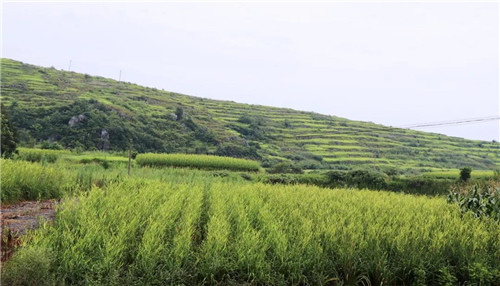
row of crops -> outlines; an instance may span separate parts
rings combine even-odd
[[[134,161],[140,166],[157,167],[181,167],[188,168],[209,169],[214,170],[221,169],[237,171],[244,171],[255,172],[261,169],[259,162],[250,160],[235,158],[206,155],[188,154],[159,154],[147,153],[147,154],[138,154]],[[16,155],[16,159],[33,162],[54,163],[62,158],[69,161],[84,163],[98,162],[127,162],[128,158],[124,156],[119,156],[102,152],[88,152],[81,154],[73,154],[69,151],[63,150],[52,150],[38,149],[20,148],[19,153]]]
[[[101,188],[94,186],[90,191],[64,201],[53,224],[47,224],[27,239],[27,243],[4,268],[2,279],[6,285],[35,281],[39,284],[125,285],[222,284],[289,285],[308,284],[421,285],[468,284],[491,285],[500,281],[500,224],[486,217],[478,219],[471,214],[461,212],[457,206],[449,204],[442,198],[419,197],[393,193],[339,189],[333,190],[314,187],[270,185],[226,181],[192,172],[193,176],[180,176],[175,169],[164,169],[163,180],[133,178],[110,184]]]
[[[240,171],[260,171],[260,166],[259,162],[244,159],[225,157],[206,155],[184,154],[158,154],[148,153],[137,155],[135,162],[139,165],[144,166],[163,167],[167,166],[176,167],[193,167],[203,169],[224,169]]]

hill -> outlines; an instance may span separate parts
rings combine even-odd
[[[500,166],[500,143],[494,142],[476,141],[430,133],[389,127],[381,125],[296,110],[215,100],[185,95],[89,75],[35,66],[8,59],[1,59],[1,100],[10,114],[23,146],[33,146],[45,141],[56,142],[66,148],[92,150],[126,150],[131,139],[137,152],[204,153],[262,160],[263,167],[271,167],[284,160],[304,169],[333,168],[339,169],[360,166],[407,169],[424,168],[457,168],[468,166],[478,169],[490,169]]]

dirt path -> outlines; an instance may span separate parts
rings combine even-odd
[[[45,201],[26,201],[15,204],[2,206],[0,210],[1,226],[1,263],[7,260],[12,256],[14,249],[20,242],[20,237],[29,230],[38,227],[41,217],[51,221],[55,218],[55,207],[59,201],[56,200],[49,200]]]

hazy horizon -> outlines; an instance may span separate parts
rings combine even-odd
[[[4,3],[2,14],[2,57],[42,66],[68,70],[71,60],[71,71],[118,79],[120,72],[123,81],[199,97],[303,110],[397,127],[413,124],[499,115],[498,3],[277,3],[162,3],[158,4],[80,3]],[[499,120],[478,124],[423,128],[419,130],[478,140],[500,140]]]

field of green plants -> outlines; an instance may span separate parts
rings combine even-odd
[[[461,210],[462,206],[448,203],[445,197],[414,196],[400,193],[339,188],[333,189],[302,185],[264,184],[247,180],[248,173],[180,168],[156,168],[133,166],[130,177],[123,162],[111,162],[108,166],[65,159],[66,154],[59,157],[55,163],[2,159],[2,203],[6,197],[13,200],[56,197],[63,198],[57,209],[56,219],[24,237],[22,245],[2,268],[2,285],[52,285],[56,284],[101,285],[356,285],[497,285],[500,280],[500,221]]]
[[[444,169],[442,170],[434,170],[430,172],[424,173],[424,176],[428,177],[439,178],[455,178],[459,177],[460,171],[456,169],[454,170],[450,170]],[[472,174],[473,178],[491,178],[497,176],[495,171],[481,170],[475,170]]]
[[[75,181],[73,174],[65,171],[63,168],[58,168],[50,166],[44,166],[40,164],[23,161],[6,160],[2,159],[1,164],[1,200],[3,204],[7,203],[11,203],[23,200],[36,200],[62,197],[66,193],[70,192],[71,186]]]
[[[148,153],[146,154],[138,154],[135,161],[139,166],[162,167],[168,166],[175,167],[189,167],[203,169],[224,169],[240,171],[260,171],[260,162],[243,159],[224,157],[206,155],[186,154],[158,154]]]

